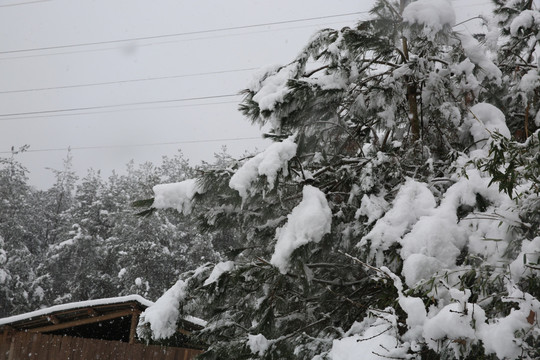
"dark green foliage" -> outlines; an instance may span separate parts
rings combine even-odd
[[[525,180],[530,181],[531,186],[529,191],[538,195],[540,191],[540,131],[536,131],[524,144],[508,139],[498,134],[493,135],[496,140],[492,142],[489,152],[489,158],[478,161],[478,166],[491,174],[492,178],[491,183],[498,183],[500,191],[506,192],[511,197],[515,196],[514,190],[519,184]]]
[[[204,285],[208,274],[190,284],[187,297],[180,302],[183,313],[194,313],[210,322],[197,336],[210,347],[201,358],[217,359],[234,357],[240,359],[327,358],[335,340],[345,338],[355,322],[369,325],[382,318],[391,323],[398,344],[409,329],[408,314],[399,299],[413,296],[434,313],[454,301],[448,293],[450,288],[468,295],[466,302],[480,306],[491,323],[509,314],[519,306],[508,300],[508,264],[491,263],[493,248],[504,248],[504,261],[510,263],[521,251],[524,241],[538,235],[538,153],[533,117],[538,110],[538,88],[523,90],[519,82],[533,67],[531,57],[522,55],[535,46],[536,27],[511,32],[511,21],[532,3],[526,2],[497,3],[496,14],[509,16],[495,18],[505,37],[497,50],[497,61],[485,60],[502,71],[502,77],[491,74],[476,54],[470,54],[463,36],[447,24],[435,32],[427,32],[424,24],[402,22],[400,3],[382,0],[375,3],[372,18],[341,30],[327,29],[319,31],[289,64],[267,69],[249,89],[244,90],[240,111],[250,122],[271,127],[266,137],[280,143],[291,136],[297,146],[296,154],[280,167],[272,184],[263,174],[253,179],[243,197],[229,186],[230,179],[241,166],[255,166],[250,157],[213,167],[197,175],[203,190],[194,200],[194,213],[202,230],[208,233],[227,230],[231,236],[226,260],[234,260],[234,268],[221,274],[217,281]],[[399,293],[385,267],[405,281],[404,237],[412,230],[408,226],[381,252],[382,259],[373,258],[374,243],[362,241],[382,214],[390,208],[409,177],[427,187],[438,205],[430,215],[441,209],[441,223],[455,225],[456,233],[469,227],[485,238],[485,254],[463,234],[455,263]],[[323,191],[332,215],[332,230],[321,239],[293,248],[288,270],[282,274],[272,263],[275,246],[291,213],[302,201],[302,190],[307,184]],[[473,140],[467,121],[472,106],[483,101],[497,106],[506,116],[513,140],[494,135],[487,143],[489,153]],[[408,347],[408,356],[425,359],[494,359],[479,341],[444,338],[437,340],[438,351],[424,338],[415,349]],[[469,171],[484,179],[478,168],[492,176],[491,183],[500,185],[500,190],[514,197],[521,222],[497,213],[501,200],[486,189],[474,189],[457,198],[445,197]],[[479,220],[486,218],[507,231],[500,239],[490,239]],[[521,334],[515,339],[524,340],[524,355],[534,359],[537,335]],[[518,289],[536,295],[537,277],[525,277]],[[371,197],[385,204],[378,217],[363,208]],[[261,335],[268,341],[266,350],[250,348],[251,337]],[[270,83],[279,88],[271,102],[261,89]],[[427,244],[416,255],[429,254],[429,240],[440,234],[422,234]],[[473,162],[468,156],[473,149],[477,151]],[[531,184],[530,190],[522,191],[523,183]],[[482,42],[493,37],[477,35]],[[522,129],[526,140],[517,137]]]

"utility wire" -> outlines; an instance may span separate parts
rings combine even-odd
[[[341,17],[360,14],[364,13],[368,13],[368,11],[363,11],[361,12],[355,12],[340,14],[315,17],[297,19],[264,23],[230,27],[184,32],[158,35],[121,39],[71,44],[35,48],[0,51],[0,54],[7,54],[37,51],[60,49],[88,46],[118,43],[145,40],[191,35],[211,33],[218,32],[252,28],[284,24],[299,22],[303,22],[323,19]]]
[[[256,70],[259,68],[246,68],[242,69],[224,70],[220,71],[206,72],[187,74],[144,78],[113,81],[71,85],[48,87],[27,89],[13,90],[0,91],[0,94],[30,92],[50,90],[63,89],[75,88],[82,87],[89,87],[105,85],[119,84],[136,82],[151,81],[169,79],[191,77],[229,73],[243,72]]]
[[[41,152],[64,151],[73,150],[83,150],[106,149],[116,149],[138,147],[162,146],[167,145],[189,144],[202,143],[225,142],[237,141],[246,140],[261,140],[261,137],[242,137],[238,138],[227,138],[215,139],[193,140],[189,140],[173,142],[146,143],[142,144],[124,145],[96,146],[83,146],[79,147],[57,148],[33,149],[26,150],[22,153]],[[0,151],[0,154],[5,154],[12,153],[11,151]]]
[[[103,109],[139,105],[144,105],[165,103],[180,102],[199,100],[203,100],[220,98],[235,97],[240,96],[237,94],[227,94],[223,95],[219,95],[196,97],[175,99],[150,101],[138,102],[119,104],[92,106],[72,108],[58,109],[27,112],[15,113],[0,114],[0,118],[7,117],[29,115],[43,114],[47,114],[65,112],[80,111],[96,109]],[[1,121],[6,119],[0,119]]]
[[[112,40],[73,44],[59,45],[46,47],[0,51],[0,54],[8,54],[26,52],[49,50],[78,47],[126,42],[142,40],[148,40],[162,38],[182,36],[235,30],[260,27],[284,24],[290,23],[311,21],[315,20],[348,16],[368,13],[371,11],[362,11],[358,12],[354,12],[332,15],[297,19],[264,23],[222,28],[185,32],[159,35]],[[46,2],[52,0],[40,0],[21,4],[3,5],[6,6],[10,6],[21,5],[39,2]],[[490,4],[487,1],[486,3],[472,4],[456,7],[456,8]],[[57,55],[55,54],[47,54],[50,55]]]
[[[37,1],[32,1],[21,3],[16,3],[10,4],[0,5],[0,7],[11,7],[25,5],[37,3],[48,2],[53,1],[51,0],[35,0]]]
[[[189,41],[195,41],[213,39],[224,38],[236,36],[241,36],[264,33],[282,31],[306,28],[311,28],[332,25],[346,23],[350,23],[350,21],[336,21],[334,22],[329,22],[320,24],[314,24],[281,28],[256,31],[251,31],[233,34],[220,35],[199,37],[155,42],[144,44],[138,44],[137,48],[167,44]],[[21,59],[51,56],[83,53],[102,52],[112,50],[118,50],[118,47],[105,47],[107,48],[90,49],[71,51],[67,51],[51,53],[14,56],[4,57],[0,58],[0,61]]]
[[[167,109],[189,107],[194,107],[214,105],[229,104],[238,104],[238,101],[225,101],[221,102],[211,102],[195,104],[188,104],[169,106],[141,107],[122,109],[103,111],[81,112],[70,114],[56,114],[48,115],[26,116],[18,117],[0,118],[0,121],[20,120],[25,119],[47,118],[58,117],[67,117],[100,114],[111,113],[131,111],[163,109]]]
[[[332,25],[342,23],[348,23],[351,21],[341,21],[337,22],[332,22],[321,24],[313,24],[305,26],[300,26],[259,31],[254,31],[235,34],[230,34],[218,36],[199,37],[187,39],[179,39],[171,41],[164,41],[137,45],[138,48],[143,47],[187,41],[193,41],[219,38],[235,36],[243,36],[253,34],[272,32],[279,31],[313,27],[316,26],[321,26]],[[90,49],[75,51],[55,52],[57,53],[27,55],[6,57],[0,58],[0,61],[49,56],[51,56],[95,52],[100,52],[112,50],[118,50],[118,47],[107,47],[109,48],[94,49]],[[456,8],[467,7],[482,5],[490,5],[489,1],[484,3],[472,4],[454,7]],[[351,13],[353,15],[357,14],[368,13],[368,11],[363,11],[365,12]],[[27,51],[32,51],[32,49],[28,49]],[[452,0],[456,2],[460,0]],[[83,46],[84,44],[79,45]]]

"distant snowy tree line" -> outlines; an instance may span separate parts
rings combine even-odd
[[[181,181],[194,175],[196,171],[180,153],[171,157],[165,157],[159,166],[148,163],[137,166],[132,162],[128,164],[123,175],[115,174],[103,179],[99,171],[89,170],[84,178],[78,180],[71,166],[71,154],[66,158],[63,170],[52,170],[57,181],[47,190],[38,190],[28,185],[27,170],[17,159],[22,148],[0,161],[0,317],[8,316],[62,303],[131,294],[139,294],[155,301],[175,281],[179,274],[199,266],[201,262],[216,261],[219,257],[218,251],[227,249],[230,237],[226,231],[202,237],[195,228],[193,220],[178,215],[175,211],[163,212],[147,218],[138,217],[132,204],[135,200],[149,196],[154,185],[161,182]],[[224,151],[217,156],[225,159],[228,155]],[[217,241],[217,247],[212,246]]]

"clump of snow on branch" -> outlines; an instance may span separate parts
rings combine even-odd
[[[458,302],[447,305],[434,316],[426,321],[424,328],[424,337],[429,348],[436,351],[440,348],[437,340],[446,339],[450,340],[450,347],[453,349],[456,356],[460,356],[460,345],[466,342],[476,343],[479,339],[478,328],[485,322],[486,318],[484,310],[476,304],[468,303],[456,303]]]
[[[463,32],[461,33],[456,33],[460,40],[465,54],[470,61],[477,66],[486,74],[488,78],[492,79],[499,83],[501,82],[502,73],[500,69],[490,60],[486,54],[485,48],[471,35],[468,33]]]
[[[391,278],[398,293],[398,302],[400,306],[405,312],[407,315],[406,323],[408,327],[408,332],[404,334],[404,338],[413,340],[417,338],[422,334],[423,326],[427,318],[427,314],[424,303],[420,298],[407,296],[403,295],[403,285],[401,279],[386,267],[381,267],[381,270]]]
[[[179,309],[180,302],[185,298],[186,294],[187,282],[179,279],[174,286],[170,288],[167,292],[141,314],[137,331],[139,336],[143,338],[145,326],[149,326],[151,331],[152,337],[155,340],[168,338],[176,333],[177,327],[177,322],[180,314]]]
[[[375,225],[371,231],[362,239],[359,245],[364,246],[370,242],[370,257],[375,256],[377,265],[382,265],[384,258],[383,252],[386,250],[407,232],[409,231],[412,225],[416,223],[421,216],[428,215],[436,205],[434,196],[425,184],[416,181],[412,179],[408,179],[398,192],[393,202],[392,207]]]
[[[540,276],[540,267],[537,266],[540,262],[540,237],[537,237],[532,240],[523,240],[520,252],[516,258],[510,265],[510,271],[512,278],[515,282],[519,282],[520,279],[528,275],[535,275]]]
[[[233,269],[235,264],[234,261],[227,261],[225,262],[221,262],[215,265],[214,269],[213,270],[209,276],[205,281],[203,285],[206,286],[218,281],[222,274],[229,272]]]
[[[484,103],[479,103],[470,108],[470,114],[465,120],[465,126],[469,127],[469,131],[474,140],[476,148],[482,148],[491,139],[491,135],[496,132],[507,138],[511,136],[510,131],[508,128],[504,114],[496,107],[490,104]]]
[[[360,323],[356,321],[342,339],[337,340],[333,340],[332,348],[328,355],[329,359],[336,360],[355,360],[360,358],[364,360],[378,360],[386,358],[409,358],[407,354],[408,346],[404,346],[398,339],[397,319],[392,308],[387,308],[382,312],[377,312],[376,316],[370,315]]]
[[[243,164],[230,179],[229,186],[233,189],[238,191],[241,197],[245,200],[247,197],[252,183],[260,176],[265,175],[269,189],[273,188],[276,179],[279,171],[283,171],[286,175],[288,162],[296,155],[297,145],[294,141],[294,135],[283,141],[274,143],[268,147],[265,151],[252,158]]]
[[[388,210],[390,206],[383,196],[369,195],[364,194],[361,200],[360,208],[356,211],[355,218],[357,219],[361,216],[367,216],[367,224],[370,224],[377,220]]]
[[[402,247],[400,256],[404,259],[403,270],[403,275],[408,286],[413,286],[419,281],[430,278],[440,270],[455,268],[457,259],[464,247],[468,246],[470,252],[492,257],[495,261],[499,260],[506,248],[504,244],[495,244],[487,242],[485,238],[504,239],[508,229],[507,225],[492,226],[499,221],[498,217],[491,220],[466,219],[460,221],[457,216],[458,208],[462,206],[475,207],[477,193],[494,205],[498,206],[501,212],[505,209],[511,207],[511,201],[506,194],[498,192],[495,186],[489,186],[491,178],[483,176],[476,170],[469,170],[466,177],[462,177],[446,191],[439,206],[432,209],[428,215],[422,217],[412,226],[411,231],[399,240]],[[512,217],[511,213],[506,215]]]
[[[348,84],[348,80],[347,76],[343,73],[337,72],[332,72],[328,74],[323,74],[319,76],[313,78],[305,79],[306,82],[311,84],[316,85],[323,90],[332,90],[341,89],[343,90],[347,88]]]
[[[520,332],[526,333],[534,331],[538,332],[538,327],[537,320],[540,313],[540,302],[532,296],[508,285],[508,297],[502,301],[517,303],[519,307],[510,311],[510,314],[505,317],[491,321],[487,324],[481,324],[480,335],[487,355],[494,353],[500,359],[518,359],[522,354],[521,340],[515,336]]]
[[[446,26],[454,26],[456,18],[452,5],[448,0],[418,0],[407,5],[404,10],[402,15],[404,21],[410,24],[417,24],[423,27],[423,32],[428,38],[433,39],[436,33],[442,30]]]
[[[187,215],[191,213],[193,196],[202,193],[202,189],[198,184],[198,179],[189,179],[178,183],[160,184],[153,187],[154,197],[153,207],[159,209],[165,209],[170,208],[175,209],[179,212]]]
[[[512,36],[518,36],[519,31],[520,29],[527,30],[534,27],[538,28],[540,25],[540,13],[536,10],[524,10],[517,16],[513,20],[510,26],[510,32]]]
[[[270,343],[266,338],[265,336],[261,334],[253,335],[249,334],[248,337],[248,345],[250,349],[251,352],[260,356],[263,356],[270,344]]]
[[[536,89],[540,86],[540,76],[537,71],[537,70],[532,69],[534,70],[529,70],[522,78],[519,85],[519,89],[524,92],[527,93],[534,93]]]
[[[286,86],[289,79],[294,76],[297,70],[294,65],[284,66],[285,67],[270,66],[260,72],[258,72],[248,85],[248,89],[256,94],[253,97],[253,101],[257,101],[260,111],[269,110],[274,110],[277,103],[281,103],[286,95],[290,92],[290,89]]]
[[[289,259],[294,250],[310,242],[319,242],[325,234],[329,233],[331,229],[332,214],[324,193],[320,190],[307,184],[303,189],[303,200],[293,210],[288,216],[288,221],[282,228],[277,230],[276,235],[278,239],[270,263],[279,268],[280,272],[286,273],[289,267]]]

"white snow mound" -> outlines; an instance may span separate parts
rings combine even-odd
[[[254,354],[258,354],[259,356],[263,356],[270,344],[270,343],[266,338],[265,336],[261,334],[253,335],[249,334],[248,337],[248,346],[250,347],[250,351]]]
[[[319,242],[325,234],[329,233],[331,229],[331,224],[332,214],[324,193],[319,189],[309,185],[303,187],[303,198],[299,205],[296,206],[288,216],[288,222],[280,229],[276,230],[277,241],[274,252],[270,262],[285,274],[289,267],[289,259],[294,250],[305,244],[312,242]]]
[[[412,179],[408,179],[400,188],[393,202],[392,207],[383,217],[379,219],[373,228],[360,242],[358,246],[364,246],[371,242],[370,251],[370,257],[375,257],[377,266],[382,266],[384,257],[383,251],[388,250],[392,245],[400,240],[422,216],[430,215],[436,205],[435,198],[429,189],[426,184],[418,182]]]
[[[456,16],[453,8],[450,2],[446,0],[420,0],[410,3],[404,10],[402,16],[404,21],[411,24],[417,24],[424,27],[423,31],[425,35],[432,39],[436,33],[442,30],[444,26],[453,26],[456,20]]]
[[[145,310],[140,316],[138,332],[139,336],[143,335],[142,328],[149,323],[153,339],[165,339],[175,334],[177,327],[177,321],[180,314],[179,309],[180,302],[185,298],[187,283],[182,280],[178,280],[174,286],[172,287],[152,305]]]
[[[457,33],[466,56],[472,63],[481,68],[484,73],[491,79],[495,80],[497,83],[501,83],[502,74],[501,70],[490,60],[486,54],[485,48],[471,35],[467,33],[463,32],[464,33]]]
[[[153,208],[162,209],[172,208],[186,215],[190,214],[192,207],[191,202],[196,193],[202,193],[202,190],[198,184],[198,179],[189,179],[181,182],[165,184],[160,184],[153,187],[154,199]]]
[[[234,261],[228,261],[224,262],[221,262],[215,265],[215,266],[209,277],[204,282],[203,286],[206,286],[218,281],[222,274],[229,272],[233,269],[235,264]]]
[[[476,148],[482,148],[489,140],[494,132],[498,132],[506,138],[510,138],[511,136],[510,132],[506,124],[505,116],[499,109],[492,105],[487,103],[479,103],[470,108],[470,115],[465,120],[466,125],[470,126],[470,133],[476,143]]]
[[[287,174],[287,168],[288,162],[296,155],[297,145],[294,141],[294,135],[281,142],[276,142],[269,146],[264,152],[260,153],[243,164],[230,179],[229,186],[233,189],[238,191],[243,200],[247,198],[250,188],[251,183],[256,180],[257,176],[265,175],[267,180],[269,189],[273,188],[275,181],[280,170]]]

